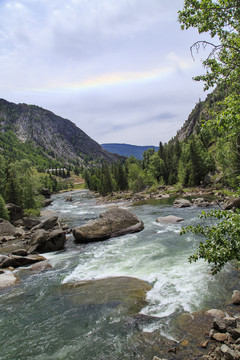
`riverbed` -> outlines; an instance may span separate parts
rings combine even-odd
[[[84,244],[77,244],[69,233],[65,250],[55,253],[44,254],[53,268],[43,272],[36,272],[22,269],[19,274],[20,280],[19,285],[0,291],[0,341],[1,347],[0,360],[37,360],[78,359],[130,360],[134,359],[151,360],[149,353],[145,348],[140,346],[142,334],[152,340],[151,333],[163,337],[170,341],[182,341],[182,334],[176,326],[176,318],[183,313],[190,313],[203,309],[217,308],[221,309],[231,296],[233,287],[237,279],[230,264],[217,276],[211,276],[209,265],[202,261],[192,264],[188,262],[189,255],[193,254],[200,239],[192,234],[179,235],[182,226],[194,225],[200,222],[198,215],[204,209],[195,207],[178,209],[172,207],[173,199],[145,201],[133,204],[123,203],[119,205],[135,213],[145,224],[143,232],[123,236],[96,243]],[[97,199],[86,190],[82,190],[69,193],[73,201],[66,201],[66,194],[54,194],[52,205],[48,208],[49,212],[57,214],[60,220],[72,228],[97,217],[111,205],[97,205]],[[156,222],[157,217],[171,215],[184,218],[184,222],[177,224],[161,224]],[[72,286],[80,281],[81,287]],[[109,278],[116,278],[118,282],[109,280]],[[146,299],[143,295],[143,288],[146,293]]]

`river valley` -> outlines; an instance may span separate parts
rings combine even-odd
[[[177,324],[179,314],[190,313],[204,309],[218,308],[222,309],[231,297],[233,288],[238,281],[238,276],[229,264],[218,276],[211,276],[209,265],[202,261],[192,264],[188,262],[189,255],[193,254],[200,239],[191,234],[179,235],[182,226],[192,225],[201,221],[197,215],[204,209],[195,207],[178,209],[172,207],[173,199],[162,199],[121,205],[137,215],[144,223],[145,227],[142,232],[123,236],[101,242],[86,244],[76,244],[70,233],[64,251],[44,254],[52,267],[45,272],[34,272],[29,269],[21,269],[18,274],[20,281],[16,286],[0,291],[0,328],[1,360],[58,360],[62,359],[85,360],[131,360],[136,359],[151,360],[154,355],[160,356],[162,350],[171,348],[175,342],[180,343],[185,336]],[[58,214],[59,220],[73,228],[99,216],[109,205],[98,205],[95,197],[85,190],[68,193],[72,198],[72,202],[66,202],[66,194],[54,194],[52,205],[48,208],[49,212]],[[185,219],[182,224],[161,224],[156,222],[158,216],[176,215]],[[163,357],[170,359],[182,358],[170,353]]]

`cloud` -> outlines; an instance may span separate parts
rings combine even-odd
[[[177,21],[177,11],[183,7],[183,0],[173,0],[169,2],[161,0],[5,0],[0,3],[0,92],[2,97],[10,101],[34,104],[44,107],[74,122],[88,134],[99,142],[128,142],[138,144],[157,144],[161,141],[167,141],[180,128],[199,97],[203,97],[202,86],[192,82],[191,78],[202,72],[200,63],[192,60],[189,50],[190,45],[200,38],[195,31],[182,32]]]

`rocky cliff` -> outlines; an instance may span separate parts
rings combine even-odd
[[[80,164],[89,160],[99,161],[103,159],[108,161],[112,161],[116,160],[116,156],[107,152],[96,142],[74,124],[74,123],[38,106],[23,104],[15,104],[0,98],[0,132],[4,133],[8,130],[12,130],[20,141],[24,143],[28,141],[34,145],[39,147],[45,152],[46,156],[51,157],[54,159],[59,158],[63,159],[65,163],[77,161]]]
[[[190,114],[188,118],[184,123],[182,127],[177,133],[176,137],[173,139],[178,139],[179,141],[184,140],[188,138],[193,134],[197,134],[200,130],[202,123],[209,120],[211,116],[211,112],[208,110],[214,110],[218,106],[218,102],[224,99],[226,95],[227,89],[222,87],[217,87],[212,93],[208,94],[204,101],[199,101],[194,108]]]

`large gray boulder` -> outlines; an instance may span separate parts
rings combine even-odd
[[[50,230],[54,228],[54,226],[56,226],[58,221],[58,217],[57,216],[53,216],[51,217],[50,217],[44,220],[37,225],[32,228],[31,230],[34,231],[39,229]]]
[[[73,234],[77,242],[87,242],[105,240],[109,238],[115,237],[123,235],[130,233],[134,233],[143,230],[144,226],[143,222],[133,214],[127,210],[117,207],[110,207],[106,212],[102,213],[98,219],[88,221],[85,225],[73,229]]]
[[[36,218],[28,217],[24,217],[22,220],[24,225],[27,229],[31,229],[36,226],[40,224],[42,222]]]
[[[192,204],[189,200],[185,199],[176,199],[173,204],[174,207],[179,208],[188,207],[192,206]]]
[[[45,258],[41,256],[37,255],[20,256],[10,254],[12,255],[1,257],[0,258],[0,268],[6,268],[11,267],[16,268],[22,266],[27,266],[35,263],[41,261],[45,260]]]
[[[8,221],[0,218],[0,237],[5,236],[11,236],[15,235],[16,231],[16,228]]]
[[[34,233],[30,242],[30,247],[28,250],[28,254],[35,252],[43,253],[47,252],[58,251],[63,249],[66,241],[66,235],[64,231],[60,229],[52,230],[54,231],[48,232],[43,229],[38,229]]]

